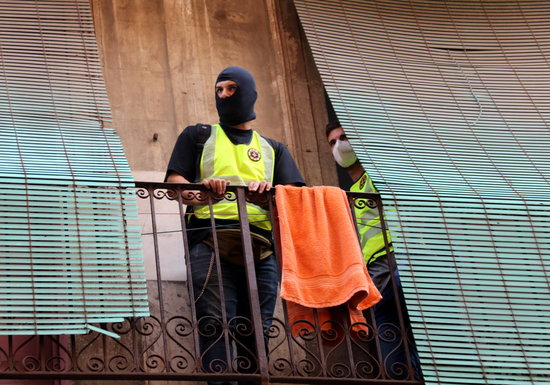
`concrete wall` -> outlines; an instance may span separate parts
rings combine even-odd
[[[121,138],[132,169],[137,179],[161,181],[176,138],[186,125],[198,123],[217,123],[217,115],[214,102],[214,81],[220,70],[231,65],[240,65],[250,70],[256,78],[259,96],[256,108],[258,118],[254,125],[259,132],[287,144],[309,185],[337,184],[334,168],[323,133],[327,118],[322,85],[303,35],[291,0],[92,0],[95,27],[103,61],[105,78],[113,115],[112,127],[116,129]]]

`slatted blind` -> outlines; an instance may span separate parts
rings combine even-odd
[[[550,384],[550,99],[550,2],[541,0],[502,1],[498,0],[461,1],[395,0],[295,0],[298,13],[332,104],[362,162],[382,193],[419,351],[426,384]]]
[[[47,1],[1,0],[0,5],[0,312],[0,334],[78,334],[97,327],[93,323],[122,321],[124,317],[148,315],[148,307],[139,231],[132,223],[137,223],[137,208],[132,190],[133,180],[119,139],[113,130],[102,126],[110,115],[95,38],[91,9],[88,0]]]

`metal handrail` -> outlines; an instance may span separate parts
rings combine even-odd
[[[123,323],[98,325],[119,335],[119,339],[93,332],[80,336],[0,336],[0,378],[64,379],[145,380],[236,380],[257,381],[263,383],[350,383],[364,382],[386,384],[423,384],[407,359],[407,377],[396,379],[386,372],[381,358],[379,340],[386,337],[372,333],[363,340],[355,340],[349,337],[349,326],[334,322],[348,337],[338,346],[330,346],[320,331],[320,325],[313,325],[313,334],[292,335],[283,300],[265,333],[261,316],[250,226],[246,208],[248,192],[244,186],[228,186],[225,198],[238,204],[240,221],[238,227],[242,235],[248,291],[251,307],[250,319],[239,319],[254,335],[255,370],[251,372],[238,366],[238,360],[231,360],[230,355],[225,369],[218,372],[202,367],[202,352],[199,346],[202,331],[193,305],[194,291],[191,279],[193,273],[188,262],[189,250],[186,203],[189,198],[200,199],[211,208],[218,199],[201,184],[184,184],[136,182],[136,195],[141,203],[147,202],[147,208],[141,208],[140,221],[152,229],[143,235],[153,239],[151,244],[155,278],[149,281],[150,317],[128,319]],[[168,249],[165,241],[170,236],[177,237],[186,263],[187,281],[172,282],[162,279],[166,268],[163,264]],[[351,206],[364,205],[382,210],[379,194],[348,193]],[[272,190],[256,200],[270,209],[275,236],[277,240],[277,211]],[[232,344],[240,330],[232,329],[229,320],[221,321],[226,341]],[[178,217],[178,229],[163,230],[165,215]],[[407,333],[401,313],[400,324],[396,326],[404,337]],[[367,323],[371,330],[376,330],[372,309]],[[409,350],[407,337],[402,342]],[[387,226],[381,214],[383,230]],[[213,219],[209,222],[215,229],[216,223]],[[278,247],[275,241],[275,251],[278,256]]]

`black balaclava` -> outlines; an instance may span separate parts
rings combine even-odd
[[[236,66],[232,66],[223,70],[217,77],[216,84],[221,81],[232,80],[237,84],[237,88],[234,94],[230,97],[221,100],[216,93],[216,106],[221,124],[232,126],[255,119],[256,115],[254,111],[254,107],[257,97],[256,87],[254,79],[251,73],[246,69]]]

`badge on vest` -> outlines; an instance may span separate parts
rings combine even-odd
[[[248,151],[248,155],[251,160],[256,162],[260,160],[261,159],[261,155],[259,151],[253,148],[250,148]]]
[[[359,185],[359,189],[362,190],[363,190],[364,187],[367,179],[366,175],[363,175],[360,181]]]

